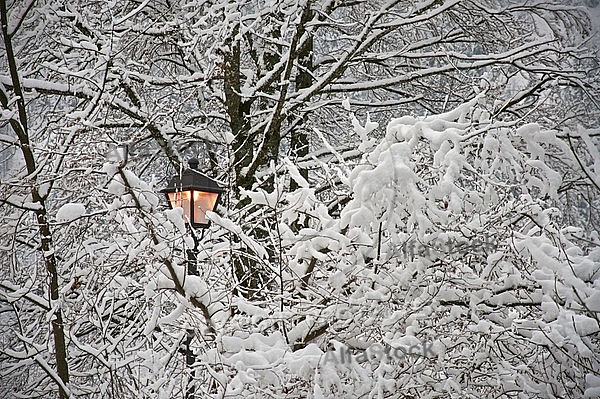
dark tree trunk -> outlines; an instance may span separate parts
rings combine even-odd
[[[254,149],[254,138],[249,136],[250,127],[248,123],[248,117],[250,110],[250,101],[243,101],[240,92],[241,85],[240,76],[240,58],[241,54],[239,38],[238,39],[239,25],[232,32],[225,44],[224,57],[224,91],[226,104],[226,108],[230,121],[231,130],[234,137],[233,148],[234,171],[236,176],[236,189],[240,187],[248,189],[252,183],[250,177],[243,174],[244,168],[248,167],[253,159]]]
[[[48,220],[44,196],[39,192],[36,180],[37,169],[28,130],[27,112],[25,102],[24,94],[21,88],[16,57],[13,50],[11,37],[8,32],[8,13],[5,1],[0,1],[0,17],[5,50],[14,93],[17,98],[18,120],[11,118],[10,123],[18,138],[28,174],[31,178],[31,188],[32,202],[39,205],[35,212],[41,244],[39,248],[43,255],[44,261],[49,277],[50,305],[53,306],[59,298],[59,292],[58,269],[52,241],[52,235]],[[69,376],[63,320],[60,306],[55,311],[51,323],[54,341],[57,373],[62,383],[58,384],[59,396],[62,399],[69,397],[63,387],[69,383]],[[0,91],[0,101],[5,109],[9,109],[9,100],[4,91]]]
[[[313,64],[312,60],[313,54],[313,38],[311,34],[304,44],[299,48],[297,56],[298,60],[298,72],[296,78],[296,90],[308,88],[313,84]],[[292,129],[290,146],[292,159],[298,159],[307,156],[309,152],[309,137],[304,125],[307,118],[305,114],[299,116],[300,120],[298,124]],[[305,26],[313,17],[313,13],[309,4],[304,10],[299,27],[299,36],[302,37],[306,32]],[[308,170],[300,168],[299,172],[304,179],[308,180]],[[297,188],[296,182],[292,180],[290,184],[291,191]]]

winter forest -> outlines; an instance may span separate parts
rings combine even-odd
[[[0,0],[0,398],[179,399],[228,398],[600,398],[600,0]],[[206,209],[207,228],[193,226],[189,212],[168,202],[164,189],[188,173],[215,181],[224,190],[214,210]]]

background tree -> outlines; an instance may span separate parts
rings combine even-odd
[[[597,388],[597,204],[597,59],[587,48],[591,26],[584,8],[562,3],[432,1],[292,2],[88,2],[2,1],[3,52],[1,56],[2,153],[9,154],[0,185],[2,266],[2,386],[8,395],[95,397],[182,397],[192,375],[199,395],[314,396],[449,394],[464,395],[592,396]],[[209,172],[230,187],[225,216],[217,218],[199,253],[200,277],[185,277],[185,249],[192,246],[180,213],[165,210],[154,193],[188,156],[199,156]],[[328,345],[361,347],[376,341],[399,346],[414,339],[436,343],[436,358],[395,364],[342,367],[320,363]],[[180,352],[188,329],[195,330],[196,374],[190,373]],[[465,247],[459,259],[431,254],[439,242]],[[483,235],[497,245],[482,254],[472,240]],[[129,148],[127,160],[105,155],[121,144]],[[407,256],[407,242],[429,250]]]

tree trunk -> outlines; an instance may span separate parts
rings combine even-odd
[[[240,26],[236,26],[231,33],[225,44],[224,57],[224,89],[227,113],[230,119],[230,125],[232,133],[234,137],[233,146],[233,165],[236,177],[236,190],[241,187],[248,189],[252,184],[251,179],[243,174],[245,168],[249,166],[253,158],[253,139],[249,134],[250,126],[247,121],[250,108],[250,102],[242,100],[240,93],[240,45],[238,35]]]
[[[41,243],[39,249],[42,253],[47,271],[49,275],[50,303],[52,307],[59,298],[59,289],[57,263],[52,242],[52,236],[48,220],[44,197],[39,191],[37,184],[37,169],[28,131],[27,114],[24,96],[21,88],[17,63],[12,45],[12,38],[8,31],[8,14],[5,1],[0,0],[0,17],[5,50],[15,96],[17,97],[18,119],[11,119],[10,123],[18,138],[28,174],[31,178],[31,188],[32,202],[39,205],[35,211]],[[59,306],[54,313],[54,317],[51,322],[55,348],[55,357],[57,372],[62,384],[57,381],[58,385],[60,398],[67,398],[68,394],[64,387],[68,384],[69,376],[63,320],[61,310]],[[0,101],[5,109],[9,109],[9,98],[0,90]]]
[[[312,60],[313,54],[313,37],[311,33],[308,39],[299,49],[297,54],[298,60],[298,72],[296,78],[296,91],[307,88],[313,84],[313,71],[314,69]],[[305,114],[300,116],[300,121],[291,131],[291,140],[290,144],[292,159],[302,158],[308,155],[309,151],[309,137],[307,132],[304,127],[307,117]],[[305,7],[299,27],[299,36],[302,37],[306,32],[305,26],[313,17],[313,13],[309,4]],[[299,168],[300,175],[308,181],[308,170],[303,168]],[[293,190],[297,188],[296,182],[292,180],[290,183],[290,189]]]

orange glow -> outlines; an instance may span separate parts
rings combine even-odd
[[[171,204],[173,209],[177,207],[183,208],[184,214],[189,221],[190,217],[190,207],[191,191],[181,191],[183,192],[168,193]]]
[[[208,211],[213,211],[219,194],[192,190],[184,191],[172,193],[168,193],[169,198],[172,208],[180,207],[183,208],[184,214],[187,219],[191,221],[190,209],[193,205],[193,223],[203,224],[207,224],[206,213]]]
[[[204,224],[209,222],[206,218],[206,211],[213,211],[219,194],[197,191],[193,191],[194,215],[194,223],[200,223]]]

